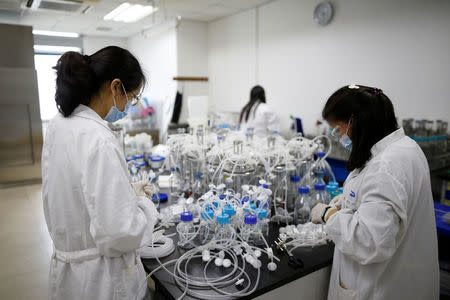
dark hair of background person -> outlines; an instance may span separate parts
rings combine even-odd
[[[346,86],[336,91],[328,100],[322,112],[322,116],[325,120],[334,122],[341,121],[348,123],[352,116],[353,118],[350,126],[351,130],[352,150],[347,165],[347,170],[362,169],[371,158],[371,147],[386,136],[398,129],[398,126],[392,102],[380,89],[366,86],[361,86],[357,89],[352,89]]]
[[[242,123],[243,120],[248,121],[249,115],[252,108],[256,105],[255,109],[253,111],[255,114],[257,106],[261,103],[266,103],[265,91],[264,91],[263,87],[262,87],[258,85],[252,88],[250,92],[250,99],[249,101],[243,108],[240,115],[239,123]]]
[[[110,82],[117,78],[121,80],[127,93],[134,91],[146,82],[145,76],[137,59],[128,51],[122,48],[114,46],[109,46],[98,51],[90,56],[71,51],[63,54],[59,59],[55,68],[57,77],[56,82],[56,90],[55,99],[58,110],[67,118],[79,104],[89,105],[91,99],[100,89],[105,82]]]

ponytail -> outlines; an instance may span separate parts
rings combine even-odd
[[[88,105],[93,91],[93,83],[95,80],[95,75],[90,67],[87,59],[79,53],[70,51],[62,55],[55,66],[57,77],[56,82],[57,90],[56,88],[55,100],[59,111],[66,117],[70,115],[77,106],[81,104]]]

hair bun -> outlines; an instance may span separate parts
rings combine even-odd
[[[90,64],[91,60],[90,56],[88,55],[83,55],[84,58],[87,63]]]

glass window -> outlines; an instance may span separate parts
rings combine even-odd
[[[58,111],[56,105],[55,99],[56,83],[56,72],[53,68],[56,64],[61,55],[59,54],[35,54],[35,66],[37,74],[39,95],[40,111],[42,121],[47,121],[51,119],[56,115]]]

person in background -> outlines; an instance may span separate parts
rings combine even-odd
[[[351,85],[340,88],[329,98],[322,112],[323,118],[334,128],[332,134],[340,140],[341,144],[351,152],[346,168],[351,172],[344,184],[344,193],[331,201],[330,205],[316,204],[311,213],[311,220],[316,223],[323,222],[328,235],[335,245],[333,264],[329,287],[328,299],[369,299],[378,300],[401,299],[439,299],[439,275],[437,237],[429,170],[426,158],[417,143],[404,134],[403,128],[398,128],[393,106],[390,100],[380,89],[365,86]]]
[[[69,51],[60,57],[55,68],[57,73],[55,99],[59,113],[50,123],[47,130],[42,157],[43,201],[45,218],[54,247],[49,276],[49,299],[141,299],[146,297],[146,289],[142,289],[146,276],[137,251],[141,243],[150,241],[157,214],[155,207],[147,197],[149,193],[145,182],[130,184],[122,146],[107,123],[114,122],[125,116],[127,106],[137,104],[137,96],[145,83],[145,78],[139,63],[131,53],[124,49],[110,46],[103,49],[90,56]]]
[[[239,121],[241,129],[246,132],[248,128],[253,128],[256,136],[261,137],[265,137],[269,133],[275,131],[279,132],[280,128],[279,121],[277,116],[274,112],[266,103],[266,98],[264,88],[258,85],[253,87],[250,93],[250,99],[248,103],[244,106],[241,112]]]

